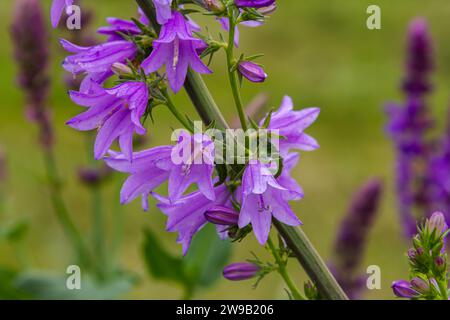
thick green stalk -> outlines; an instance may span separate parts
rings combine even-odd
[[[277,270],[282,277],[288,287],[289,288],[292,295],[295,300],[305,300],[303,296],[301,294],[297,287],[290,277],[286,269],[286,266],[284,261],[282,261],[277,249],[273,243],[270,237],[269,236],[268,243],[267,241],[270,250],[275,259],[276,262],[278,266]]]
[[[325,299],[338,300],[347,300],[347,297],[307,237],[300,228],[288,226],[275,221],[275,226],[309,276],[316,284],[320,293]],[[204,82],[199,74],[189,71],[185,85],[185,88],[194,105],[205,124],[210,124],[213,120],[219,128],[229,128]],[[136,1],[153,24],[157,26],[156,22],[154,10],[151,4],[148,0],[136,0]]]
[[[317,251],[301,228],[299,228],[288,226],[274,219],[273,223],[288,246],[292,251],[311,279],[316,285],[322,297],[331,300],[347,300],[348,298],[331,273]]]

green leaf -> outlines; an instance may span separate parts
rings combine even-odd
[[[68,275],[61,275],[38,271],[31,271],[18,276],[15,282],[15,287],[26,294],[33,299],[61,300],[98,300],[103,299],[107,300],[120,298],[131,290],[137,279],[125,273],[118,274],[105,281],[99,282],[92,275],[81,273],[81,289],[69,290],[66,285]]]
[[[223,269],[229,260],[231,253],[231,244],[227,241],[223,241],[218,237],[215,226],[211,224],[207,224],[194,238],[189,251],[183,262],[184,264],[184,270],[192,286],[206,288],[214,284],[217,280],[221,278]]]
[[[172,281],[186,286],[187,284],[186,277],[184,276],[183,263],[181,258],[171,255],[166,249],[161,246],[160,242],[157,238],[148,228],[145,232],[145,240],[143,250],[144,257],[147,269],[151,276],[159,280]]]

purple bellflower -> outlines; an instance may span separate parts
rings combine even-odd
[[[90,78],[98,83],[102,83],[113,74],[110,67],[116,62],[125,63],[127,59],[133,59],[137,51],[135,44],[131,42],[123,40],[119,40],[105,43],[99,45],[88,47],[83,47],[75,45],[65,40],[61,39],[60,42],[64,49],[69,52],[74,53],[64,60],[63,66],[66,71],[70,72],[74,75],[78,75],[84,73],[88,75],[85,80],[84,84],[90,84]],[[81,88],[85,88],[83,84]]]
[[[305,133],[304,130],[310,126],[317,118],[320,112],[320,108],[309,108],[298,111],[293,111],[293,101],[289,96],[285,96],[279,110],[272,114],[270,123],[268,129],[271,130],[278,130],[278,133],[284,138],[280,140],[279,147],[281,155],[284,156],[288,154],[291,149],[296,149],[306,151],[311,151],[319,148],[319,144],[315,139]],[[264,120],[261,123],[262,126]]]
[[[56,28],[58,25],[62,15],[66,7],[73,5],[74,1],[75,0],[53,0],[51,7],[51,23],[53,28]]]
[[[141,65],[147,74],[156,71],[165,64],[166,68],[167,76],[170,86],[174,92],[178,92],[184,84],[187,72],[189,66],[198,73],[211,73],[211,70],[202,62],[195,49],[204,41],[193,37],[190,25],[185,19],[181,13],[174,12],[172,18],[162,27],[159,39],[153,42],[154,48],[151,54]]]
[[[156,10],[157,20],[157,21],[160,25],[164,25],[165,24],[171,19],[172,15],[172,11],[171,6],[172,4],[172,0],[152,0]]]
[[[142,195],[142,202],[144,211],[148,209],[148,195],[152,192],[159,186],[168,180],[169,197],[169,201],[176,202],[181,198],[183,194],[191,184],[197,184],[200,193],[207,199],[211,201],[215,200],[215,193],[212,179],[212,175],[214,168],[214,143],[206,136],[199,134],[191,136],[186,133],[180,134],[178,143],[174,146],[164,146],[154,148],[134,154],[132,164],[123,154],[113,153],[105,159],[107,165],[118,171],[131,174],[124,184],[121,191],[121,203],[124,204],[129,202]],[[183,152],[189,152],[189,154],[183,154]]]
[[[118,139],[122,152],[129,161],[132,157],[132,142],[134,132],[141,135],[146,132],[140,121],[146,110],[149,96],[146,84],[141,82],[127,82],[110,89],[105,89],[94,82],[91,84],[92,92],[88,93],[73,91],[70,92],[70,96],[73,102],[81,106],[88,107],[87,111],[73,118],[66,123],[76,130],[87,131],[99,129],[94,148],[94,154],[96,159],[100,159],[108,150],[113,142]]]
[[[200,191],[196,191],[182,198],[175,202],[172,202],[167,198],[154,194],[152,195],[159,200],[157,207],[168,217],[167,226],[167,230],[170,232],[178,232],[178,237],[177,242],[183,245],[183,254],[186,254],[189,248],[193,236],[203,227],[208,223],[205,213],[216,205],[223,205],[229,202],[230,195],[229,191],[225,185],[222,185],[214,189],[215,197],[215,201],[212,201],[204,196]]]
[[[273,218],[291,226],[298,226],[302,224],[290,207],[287,201],[293,199],[292,191],[280,185],[275,178],[270,170],[269,166],[257,161],[251,160],[244,173],[242,183],[242,205],[238,224],[241,229],[251,223],[256,237],[259,243],[263,245],[267,242],[269,235]],[[302,197],[299,193],[296,198]]]

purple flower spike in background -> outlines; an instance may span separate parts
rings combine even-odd
[[[293,111],[293,102],[290,97],[286,96],[283,100],[282,104],[278,110],[272,114],[270,123],[268,129],[271,130],[278,130],[280,135],[285,138],[280,140],[280,151],[283,156],[288,154],[291,149],[296,149],[306,151],[311,151],[319,148],[319,144],[315,139],[305,133],[304,130],[314,123],[320,112],[320,108],[309,108],[298,111]],[[263,125],[264,120],[259,124]]]
[[[402,86],[406,97],[406,103],[402,105],[392,103],[386,104],[386,112],[389,118],[387,130],[395,144],[397,154],[396,183],[400,217],[405,234],[408,238],[416,233],[416,219],[428,216],[432,211],[432,196],[430,192],[430,183],[432,183],[428,167],[430,163],[433,144],[427,137],[428,133],[433,125],[426,99],[426,95],[431,91],[432,87],[429,80],[434,64],[432,57],[432,50],[431,39],[428,33],[426,22],[422,19],[414,19],[409,27],[408,54],[406,76]]]
[[[236,6],[241,7],[247,7],[258,8],[267,7],[272,5],[277,1],[273,0],[235,0],[235,2]]]
[[[14,46],[14,55],[19,67],[18,85],[25,91],[27,108],[26,113],[29,120],[39,125],[40,130],[39,139],[42,146],[47,149],[51,147],[54,141],[54,137],[50,112],[46,105],[50,84],[48,73],[49,49],[50,45],[48,32],[46,28],[47,25],[39,0],[17,0],[16,4],[13,23],[11,27],[11,33]]]
[[[263,245],[267,242],[272,224],[272,217],[290,226],[298,226],[302,224],[290,207],[287,200],[292,198],[291,190],[285,188],[278,183],[267,165],[265,165],[258,161],[251,161],[244,173],[242,183],[242,205],[239,222],[239,228],[243,228],[251,222],[254,233],[259,243]]]
[[[239,65],[238,69],[241,75],[245,77],[247,79],[252,82],[258,83],[263,82],[266,80],[267,76],[263,68],[259,65],[250,61],[242,61]]]
[[[411,284],[407,281],[403,280],[398,280],[400,281],[394,281],[391,286],[395,295],[398,297],[411,299],[420,296],[419,292],[413,289]]]
[[[172,11],[171,7],[172,3],[172,0],[152,0],[156,10],[157,20],[157,21],[160,25],[164,25],[165,24],[169,21],[172,16]]]
[[[366,284],[366,280],[364,276],[359,273],[359,268],[363,260],[369,234],[378,211],[382,189],[382,183],[378,180],[374,179],[367,182],[354,196],[347,213],[341,223],[334,246],[334,256],[331,269],[337,280],[347,294],[352,299],[360,299]]]
[[[92,93],[86,93],[71,91],[70,94],[72,101],[81,106],[89,107],[89,110],[73,118],[66,123],[76,130],[87,131],[99,129],[95,143],[94,150],[95,159],[100,159],[108,150],[113,142],[118,139],[120,147],[126,158],[131,160],[132,156],[132,142],[134,132],[141,135],[146,132],[140,121],[146,110],[149,96],[146,84],[141,82],[127,82],[110,89],[105,89],[93,82],[91,85]]]
[[[141,66],[145,71],[148,74],[156,71],[164,65],[166,65],[167,76],[170,86],[174,92],[178,92],[184,84],[187,73],[188,67],[190,67],[197,72],[203,74],[212,72],[200,59],[196,51],[196,47],[204,41],[193,37],[189,24],[185,19],[181,13],[174,12],[173,16],[162,28],[159,39],[154,41],[154,49],[149,57],[143,62]]]
[[[159,200],[157,207],[168,217],[167,226],[167,231],[172,232],[178,232],[178,237],[177,242],[183,245],[183,253],[185,256],[188,251],[193,236],[208,222],[205,217],[205,212],[218,205],[223,205],[229,201],[230,194],[225,185],[214,188],[215,196],[216,201],[212,201],[204,196],[201,192],[197,191],[180,199],[174,203],[167,198],[154,194],[152,195]]]
[[[255,264],[251,263],[233,263],[235,264],[231,264],[224,268],[223,272],[223,276],[227,279],[231,281],[239,281],[251,279],[257,276],[258,272],[260,271],[260,267]]]
[[[53,0],[51,8],[51,23],[53,28],[56,28],[58,25],[61,17],[66,7],[73,5],[74,1],[75,0]]]

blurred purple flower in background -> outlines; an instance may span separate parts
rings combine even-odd
[[[361,294],[365,287],[366,278],[358,273],[361,264],[364,257],[365,250],[371,229],[378,210],[382,189],[382,185],[379,180],[373,179],[364,184],[354,195],[346,215],[342,221],[336,239],[334,247],[334,256],[331,269],[340,285],[351,299],[357,299],[361,298]]]
[[[26,93],[27,113],[29,119],[39,125],[40,129],[40,142],[45,148],[49,148],[53,142],[54,138],[50,120],[50,114],[48,109],[45,105],[45,101],[48,95],[50,84],[48,73],[49,49],[49,37],[43,12],[39,0],[18,0],[16,3],[14,20],[11,29],[12,40],[14,45],[14,50],[15,58],[19,66],[19,75],[18,79],[19,85]]]
[[[431,85],[429,81],[430,73],[433,69],[432,50],[431,40],[427,28],[426,22],[422,19],[414,19],[409,27],[408,54],[406,78],[403,84],[403,90],[406,96],[406,103],[402,105],[392,103],[386,104],[386,110],[389,120],[387,131],[395,143],[397,154],[396,184],[400,215],[405,234],[408,238],[416,233],[416,214],[413,209],[418,208],[422,217],[428,215],[432,212],[429,191],[429,185],[428,166],[432,144],[426,136],[433,124],[425,98],[431,90]]]

